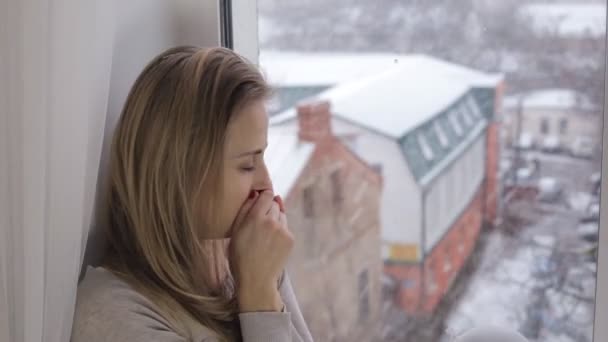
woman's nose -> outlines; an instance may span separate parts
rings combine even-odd
[[[259,174],[257,175],[256,184],[254,184],[255,190],[261,191],[268,190],[273,190],[273,185],[271,180],[270,175],[265,164],[263,165],[264,166],[259,168]]]

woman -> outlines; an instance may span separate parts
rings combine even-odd
[[[177,47],[164,52],[148,64],[134,84],[124,106],[112,143],[107,198],[107,248],[102,267],[88,269],[78,291],[72,341],[160,341],[164,342],[191,341],[313,341],[300,312],[288,276],[281,276],[294,242],[288,228],[282,200],[273,195],[271,180],[262,158],[267,141],[268,118],[264,106],[270,89],[256,68],[232,51],[223,48],[203,49],[191,47]]]

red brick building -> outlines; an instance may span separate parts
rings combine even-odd
[[[298,107],[297,125],[290,128],[271,127],[269,131],[269,146],[266,152],[266,161],[274,183],[275,191],[285,198],[289,226],[296,238],[296,246],[288,268],[303,314],[316,341],[368,341],[378,336],[381,325],[380,317],[382,264],[381,251],[379,209],[382,180],[380,174],[346,147],[332,132],[329,104],[317,103]]]

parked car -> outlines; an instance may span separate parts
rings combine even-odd
[[[572,144],[570,151],[573,156],[581,158],[592,158],[594,154],[595,150],[593,142],[591,138],[587,137],[582,137],[578,136],[580,137],[576,137]]]
[[[518,148],[524,150],[529,150],[534,148],[534,140],[533,136],[529,133],[524,133],[520,134],[519,138],[515,143],[513,147]]]
[[[595,221],[595,223],[584,223],[578,226],[577,229],[577,233],[580,238],[586,241],[591,242],[597,242],[598,240],[599,234],[598,225]]]
[[[601,174],[600,172],[596,172],[591,175],[589,180],[591,184],[591,193],[597,196],[599,196],[601,188]]]
[[[581,222],[595,222],[599,221],[600,213],[600,205],[599,201],[595,201],[591,203],[590,203],[585,213],[581,219]]]
[[[558,136],[548,136],[543,139],[543,140],[541,144],[541,150],[545,152],[559,152],[561,148],[561,144]]]
[[[541,201],[546,202],[555,202],[561,199],[563,191],[563,186],[557,179],[550,177],[544,177],[539,179],[538,184],[538,190],[539,190],[537,198]]]

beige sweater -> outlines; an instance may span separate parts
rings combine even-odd
[[[161,315],[156,305],[106,269],[89,267],[83,280],[78,288],[76,308],[71,341],[76,342],[185,342],[189,340],[172,331],[168,323]],[[260,312],[240,314],[239,318],[244,342],[311,342],[312,338],[298,306],[289,278],[285,276],[279,290],[285,304],[285,312]],[[202,327],[192,342],[216,342],[208,330]]]

